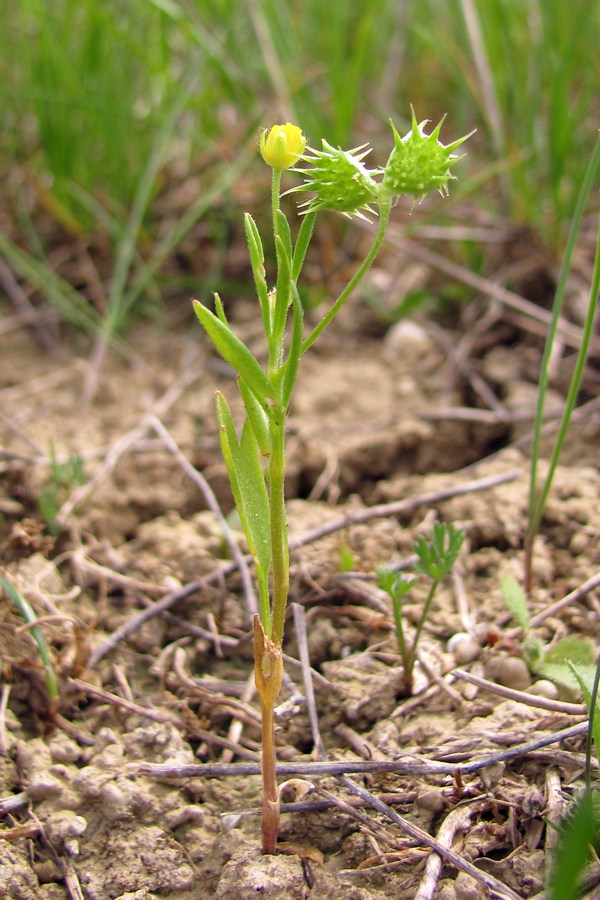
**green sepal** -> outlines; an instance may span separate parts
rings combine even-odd
[[[276,389],[256,359],[246,347],[226,325],[213,313],[198,301],[194,299],[193,304],[197,317],[221,355],[246,382],[255,395],[263,400],[276,398]]]
[[[270,455],[270,442],[269,421],[267,413],[259,401],[241,377],[238,377],[238,387],[242,396],[246,410],[247,416],[256,438],[260,452],[264,457]]]
[[[286,410],[290,402],[301,356],[302,339],[304,316],[302,306],[296,286],[293,284],[292,291],[293,317],[293,325],[292,336],[284,371],[282,390],[282,401]]]
[[[264,330],[268,337],[271,330],[271,318],[264,262],[264,250],[258,228],[251,214],[245,213],[244,224],[255,285],[261,308]]]
[[[227,466],[233,494],[249,549],[255,561],[259,581],[264,583],[271,565],[270,517],[268,496],[263,471],[260,460],[260,451],[253,429],[248,420],[243,425],[241,441],[238,440],[229,406],[224,396],[218,391],[216,395],[217,417],[220,429],[220,439],[222,454]]]
[[[312,235],[317,216],[317,212],[308,212],[303,216],[301,225],[298,233],[292,259],[292,280],[296,283],[301,272]]]

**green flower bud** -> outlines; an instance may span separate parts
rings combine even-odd
[[[379,169],[369,170],[361,163],[371,148],[365,150],[366,144],[348,151],[336,149],[323,139],[321,151],[310,148],[311,156],[305,155],[303,159],[313,164],[311,169],[295,168],[305,176],[305,182],[291,191],[312,191],[315,195],[300,205],[306,207],[303,212],[315,212],[323,210],[337,211],[349,217],[353,215],[366,218],[360,210],[364,209],[374,216],[374,210],[368,205],[377,199],[379,187],[372,177],[381,173]]]
[[[439,142],[438,138],[445,116],[438,124],[431,134],[427,135],[423,131],[428,120],[418,124],[412,109],[412,128],[405,137],[401,138],[392,122],[395,146],[384,169],[384,175],[381,187],[381,196],[393,198],[402,194],[412,195],[417,199],[422,199],[429,191],[436,189],[443,195],[448,195],[448,180],[454,178],[448,170],[465,155],[457,156],[452,152],[465,141],[473,132],[446,146]]]

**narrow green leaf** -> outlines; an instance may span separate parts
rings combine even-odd
[[[548,900],[564,900],[577,897],[579,881],[590,855],[590,844],[594,839],[597,827],[593,804],[592,793],[586,789],[575,802],[574,807],[564,827],[556,856],[548,893]]]
[[[239,454],[239,445],[229,405],[221,392],[217,391],[216,395],[217,419],[219,424],[220,440],[222,454],[227,467],[231,486],[235,502],[240,518],[244,532],[246,531],[245,524],[243,520],[243,505],[235,460],[236,450]]]
[[[305,214],[302,218],[302,222],[297,237],[292,260],[292,279],[296,284],[303,266],[306,255],[312,236],[317,215],[317,213],[313,212]]]
[[[248,536],[254,547],[253,553],[257,564],[264,572],[268,573],[271,563],[270,509],[264,474],[261,464],[259,447],[252,427],[247,419],[243,427],[238,464],[241,485],[247,520]]]
[[[216,314],[219,320],[224,325],[229,328],[229,326],[222,302],[218,293],[214,292],[214,299]]]
[[[285,367],[282,390],[282,401],[285,409],[289,406],[301,356],[302,338],[304,318],[302,305],[295,284],[292,288],[293,318],[293,327],[292,336]]]
[[[293,254],[291,230],[287,218],[281,209],[277,209],[275,217],[275,235],[281,239],[286,255],[291,262]]]
[[[591,688],[594,678],[595,665],[594,652],[590,644],[574,635],[569,635],[559,640],[543,652],[543,658],[537,667],[537,671],[550,679],[572,691],[577,688],[578,684],[577,680],[573,674],[572,665],[577,665],[579,674]]]
[[[241,441],[238,441],[229,405],[221,393],[217,391],[216,398],[222,453],[228,469],[233,494],[249,549],[255,561],[259,581],[263,582],[268,575],[271,563],[270,517],[268,496],[263,472],[260,460],[260,451],[251,425],[246,421],[243,427]]]
[[[287,314],[291,299],[291,258],[284,242],[278,234],[275,240],[277,263],[277,276],[275,306],[272,332],[276,341],[281,341],[284,332]]]
[[[263,456],[268,456],[270,452],[270,440],[269,421],[267,413],[259,401],[242,378],[238,377],[238,386],[243,399],[249,421],[254,431],[255,435],[260,451]]]
[[[267,336],[271,334],[271,316],[264,262],[264,250],[258,228],[251,214],[245,213],[244,224],[255,285],[261,308],[264,329]]]
[[[526,595],[518,581],[514,578],[510,576],[502,576],[500,580],[503,597],[506,605],[518,625],[527,633],[530,628],[530,615],[528,607]]]
[[[41,662],[44,670],[46,686],[50,703],[55,706],[59,698],[59,690],[47,643],[42,629],[37,623],[37,615],[27,600],[13,584],[0,573],[0,585],[27,624],[31,626],[29,630],[37,646]]]
[[[596,693],[595,702],[593,698],[594,692],[594,684],[596,672],[592,672],[592,677],[590,681],[590,674],[589,669],[581,670],[579,666],[568,659],[567,663],[574,677],[578,684],[589,713],[591,726],[591,731],[595,746],[596,754],[600,762],[600,706]]]
[[[195,299],[193,303],[196,315],[222,356],[247,383],[256,396],[264,400],[268,397],[275,400],[276,390],[256,359],[234,333],[213,313]]]

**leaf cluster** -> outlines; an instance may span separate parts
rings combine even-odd
[[[441,581],[452,569],[456,561],[465,537],[465,532],[451,524],[447,525],[436,520],[432,528],[430,540],[426,540],[423,536],[419,537],[414,547],[414,551],[419,558],[413,567],[415,571],[426,575],[435,581]]]
[[[412,693],[413,673],[419,640],[436,591],[441,581],[450,572],[456,561],[466,534],[452,524],[447,525],[438,521],[434,523],[429,538],[419,537],[413,548],[417,558],[412,567],[415,573],[426,576],[432,581],[420,615],[412,642],[408,642],[403,619],[403,599],[418,582],[418,578],[385,568],[377,568],[376,573],[379,585],[391,598],[397,640],[403,664],[405,689],[407,694]]]

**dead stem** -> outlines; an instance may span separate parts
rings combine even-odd
[[[453,775],[458,771],[463,775],[477,772],[489,766],[526,756],[539,749],[564,740],[587,734],[588,720],[575,725],[496,752],[477,757],[466,763],[442,762],[410,756],[395,761],[383,760],[358,761],[354,760],[318,762],[285,762],[277,764],[276,771],[277,776],[295,776],[318,777],[356,774],[396,773],[409,776],[442,774]],[[161,777],[187,778],[194,777],[218,777],[259,775],[261,771],[259,765],[250,763],[214,764],[191,764],[187,765],[139,763],[129,766],[130,773]],[[574,763],[579,769],[581,760],[574,758]]]
[[[541,622],[554,615],[565,607],[578,601],[600,585],[600,573],[597,573],[563,598],[555,603],[548,606],[541,612],[532,617],[530,624],[531,629],[537,627]]]
[[[403,251],[411,256],[473,288],[476,292],[499,301],[506,309],[519,317],[519,323],[527,330],[535,334],[545,335],[552,315],[534,303],[509,290],[490,279],[484,278],[462,266],[447,259],[416,242],[406,238],[400,228],[392,226],[387,231],[387,241],[395,246],[401,246]],[[558,325],[558,329],[566,344],[577,350],[581,344],[582,332],[581,328],[560,317]]]
[[[475,801],[465,806],[459,806],[449,812],[441,824],[436,838],[439,843],[439,846],[451,850],[455,843],[457,836],[468,831],[472,818],[483,809],[486,801]],[[438,853],[433,853],[428,856],[423,877],[413,900],[431,900],[435,897],[444,862],[442,855]]]
[[[518,895],[496,878],[482,871],[449,848],[442,845],[433,837],[413,823],[401,816],[394,810],[344,775],[340,777],[340,781],[345,787],[357,795],[378,812],[397,825],[412,838],[427,846],[440,855],[446,863],[470,875],[489,890],[503,898],[510,900],[521,900]]]
[[[461,669],[454,669],[453,675],[467,682],[501,696],[526,704],[530,706],[570,715],[581,716],[586,715],[586,709],[585,705],[554,700],[534,694],[505,687],[496,683],[471,674]]]
[[[395,515],[405,515],[413,512],[421,506],[433,506],[439,502],[469,493],[488,489],[517,479],[521,476],[518,471],[512,470],[507,472],[422,494],[416,497],[405,500],[380,504],[339,516],[324,524],[295,538],[291,539],[289,543],[290,549],[295,549],[318,540],[330,534],[356,524],[368,522],[378,518],[384,518]]]
[[[120,707],[128,712],[137,714],[145,718],[159,722],[170,723],[178,727],[182,727],[182,721],[179,716],[142,706],[77,678],[71,678],[68,682],[69,686],[73,687],[95,698]]]
[[[0,697],[0,755],[5,756],[8,754],[8,745],[6,729],[6,712],[11,689],[11,685],[7,682],[3,682]]]
[[[201,492],[209,508],[215,516],[240,572],[243,584],[249,623],[258,610],[258,605],[247,561],[240,549],[237,541],[220,507],[217,499],[212,489],[202,474],[188,461],[171,435],[156,415],[150,415],[147,420],[167,449],[173,456],[180,467],[196,485]]]

